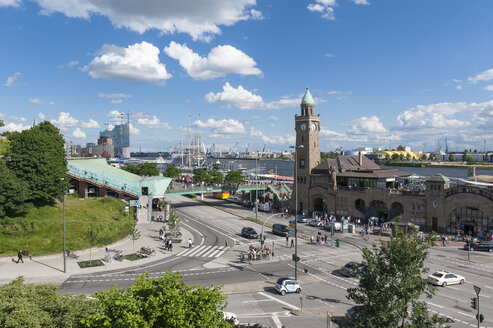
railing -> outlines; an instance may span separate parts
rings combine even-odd
[[[476,194],[476,195],[484,197],[490,200],[493,200],[493,193],[490,192],[489,189],[471,187],[469,186],[459,186],[461,187],[457,187],[447,190],[446,193],[446,198],[447,198],[454,195],[463,193],[472,194]]]
[[[90,181],[92,181],[101,185],[106,185],[114,189],[119,190],[130,193],[135,195],[139,195],[140,187],[138,182],[125,179],[121,177],[106,172],[102,172],[94,170],[87,168],[82,169],[69,163],[67,165],[68,173],[74,176]]]
[[[213,186],[194,186],[194,185],[182,187],[176,187],[168,188],[165,194],[179,194],[206,193],[210,193],[226,191],[233,191],[242,190],[246,191],[261,190],[267,190],[267,186],[258,185],[258,186],[250,184],[227,184],[229,185]]]

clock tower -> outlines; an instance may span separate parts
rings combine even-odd
[[[310,174],[312,169],[320,163],[320,146],[319,142],[320,124],[320,114],[316,115],[314,112],[315,104],[311,94],[307,88],[300,105],[301,109],[301,115],[295,115],[296,145],[296,154],[297,162],[295,163],[297,171],[297,183],[295,182],[295,189],[297,184],[298,207],[299,212],[310,209],[309,186],[310,188]]]

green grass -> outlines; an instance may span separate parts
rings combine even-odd
[[[139,254],[133,253],[132,254],[128,254],[124,256],[124,258],[130,261],[133,261],[145,258],[145,256]]]
[[[63,252],[63,212],[61,202],[53,206],[32,207],[24,214],[18,217],[0,219],[0,256],[9,256],[17,254],[19,249],[28,249],[30,254],[34,256],[46,254],[59,253]],[[80,199],[71,196],[65,198],[66,234],[66,249],[73,251],[90,247],[89,243],[83,239],[86,232],[91,225],[99,230],[97,246],[109,244],[123,238],[128,235],[131,229],[128,218],[128,213],[124,211],[125,203],[112,197]]]
[[[89,261],[83,261],[77,262],[80,268],[86,268],[93,267],[102,266],[104,265],[101,260],[91,260]]]

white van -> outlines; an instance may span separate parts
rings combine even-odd
[[[333,226],[334,227],[334,231],[340,231],[342,230],[342,226],[341,222],[332,221],[325,225],[324,228],[326,230],[331,230]]]

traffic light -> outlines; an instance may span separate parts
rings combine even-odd
[[[478,301],[477,297],[473,297],[475,298],[471,298],[471,306],[473,309],[477,309],[478,305]]]
[[[479,314],[479,321],[481,324],[484,320],[484,318],[483,314]],[[476,319],[478,319],[478,313],[476,316]]]
[[[336,247],[340,247],[339,243],[339,239],[336,239],[335,242]]]

